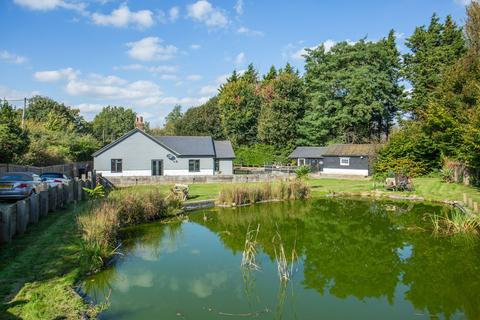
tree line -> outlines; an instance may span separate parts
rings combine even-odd
[[[478,2],[474,1],[467,7],[467,19],[464,26],[460,26],[448,15],[444,20],[434,14],[427,25],[416,27],[414,32],[403,41],[409,52],[403,54],[399,51],[395,31],[391,30],[384,38],[374,41],[364,38],[354,42],[341,42],[328,49],[323,45],[305,51],[305,70],[302,74],[288,63],[279,69],[273,66],[262,76],[251,63],[242,74],[234,70],[225,83],[218,88],[217,94],[204,104],[183,111],[181,106],[175,106],[166,118],[163,127],[145,129],[155,135],[210,135],[216,139],[229,139],[234,144],[239,162],[254,164],[277,161],[286,163],[286,157],[297,145],[321,146],[333,143],[383,143],[376,164],[377,172],[398,171],[407,168],[410,174],[424,174],[441,168],[445,161],[460,161],[475,170],[480,168],[480,115],[478,102],[480,91],[479,53],[480,11]],[[64,161],[88,159],[94,150],[116,139],[134,127],[135,113],[129,108],[110,106],[104,108],[91,122],[85,121],[78,111],[45,97],[34,97],[27,108],[25,130],[19,128],[20,114],[4,103],[0,111],[0,147],[8,152],[0,154],[0,162],[14,161],[31,164],[42,164]]]

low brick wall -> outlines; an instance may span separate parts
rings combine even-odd
[[[67,205],[75,200],[81,200],[86,198],[84,193],[83,187],[87,185],[90,187],[91,183],[83,180],[75,179],[69,185],[50,188],[43,186],[38,193],[27,198],[13,203],[0,203],[0,244],[9,242],[17,235],[25,233],[29,225],[38,223],[39,219],[46,217],[49,213],[66,207]]]
[[[124,187],[138,185],[171,184],[178,183],[184,184],[203,183],[220,183],[253,182],[257,182],[268,181],[287,178],[295,175],[292,174],[286,174],[276,173],[274,174],[262,174],[228,175],[204,176],[144,176],[106,177],[102,177],[105,179],[116,187]]]

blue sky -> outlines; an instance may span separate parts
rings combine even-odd
[[[218,87],[233,69],[242,70],[251,62],[264,74],[272,64],[281,67],[288,61],[303,71],[302,50],[324,43],[328,45],[345,40],[354,41],[364,37],[374,40],[384,37],[392,27],[397,32],[401,49],[405,37],[411,34],[416,26],[427,24],[434,11],[442,17],[451,14],[456,21],[463,25],[467,0],[343,0],[305,1],[275,0],[175,1],[163,0],[154,1],[76,0],[1,0],[0,5],[0,98],[15,99],[41,94],[78,108],[86,118],[90,119],[105,105],[121,105],[131,107],[154,125],[161,125],[165,116],[175,104],[181,104],[185,109],[202,103],[215,94]]]

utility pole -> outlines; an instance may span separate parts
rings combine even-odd
[[[23,130],[25,127],[25,115],[27,102],[27,98],[25,96],[24,101],[24,103],[22,113],[22,119],[21,124]]]

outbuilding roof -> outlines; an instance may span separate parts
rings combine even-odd
[[[233,148],[230,141],[226,140],[220,141],[216,141],[215,139],[214,144],[216,158],[225,159],[231,159],[235,158],[235,156]]]
[[[378,145],[372,144],[333,144],[326,147],[326,149],[323,154],[325,156],[369,156],[375,154],[378,149]]]
[[[300,146],[295,149],[289,156],[289,158],[322,158],[324,152],[326,148],[327,147],[312,147]]]

